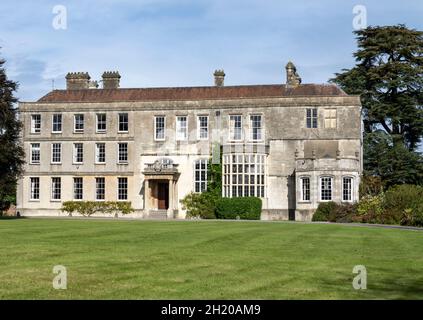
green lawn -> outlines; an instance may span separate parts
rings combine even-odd
[[[0,299],[356,299],[384,299],[423,298],[423,232],[415,231],[319,224],[209,221],[177,221],[171,222],[147,221],[30,219],[0,220]],[[68,290],[55,290],[52,286],[54,264],[67,266]],[[368,273],[367,290],[353,290],[352,283],[354,265],[365,265]]]

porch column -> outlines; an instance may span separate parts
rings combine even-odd
[[[172,218],[173,218],[173,214],[174,206],[173,201],[174,197],[173,186],[173,179],[169,179],[168,181],[169,199],[169,208],[168,208],[170,212]]]
[[[148,210],[150,206],[149,202],[150,200],[150,194],[149,179],[145,179],[144,182],[144,210]]]

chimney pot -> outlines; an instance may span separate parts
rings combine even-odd
[[[103,89],[115,89],[119,88],[120,84],[120,79],[121,77],[118,71],[105,71],[102,76],[103,85]]]
[[[223,69],[219,70],[215,70],[214,75],[214,82],[215,86],[219,87],[223,87],[224,85],[224,80],[225,74]]]
[[[67,90],[72,90],[87,89],[89,88],[90,78],[88,72],[69,72],[66,76],[66,86]]]
[[[302,81],[301,77],[300,77],[296,71],[296,68],[294,64],[290,61],[289,61],[286,66],[286,87],[289,88],[294,88],[300,85]]]

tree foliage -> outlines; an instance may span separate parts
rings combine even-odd
[[[360,95],[363,108],[363,118],[365,134],[365,170],[371,173],[379,175],[384,179],[388,179],[387,184],[410,183],[422,184],[422,155],[417,151],[423,132],[423,32],[407,28],[403,25],[396,26],[370,27],[354,32],[357,36],[358,49],[354,54],[356,65],[350,69],[344,69],[331,81],[337,84],[347,93]],[[380,130],[384,131],[386,135],[381,134]]]
[[[18,119],[16,103],[17,99],[14,95],[17,89],[17,83],[7,78],[4,66],[5,61],[0,58],[0,211],[6,209],[10,204],[9,200],[16,194],[16,186],[17,180],[22,172],[22,167],[24,163],[24,151],[20,143],[19,138],[21,128],[21,124]]]

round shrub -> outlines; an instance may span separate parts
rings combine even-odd
[[[312,221],[329,221],[329,217],[336,207],[336,203],[331,201],[332,202],[324,202],[320,203],[312,218]]]

